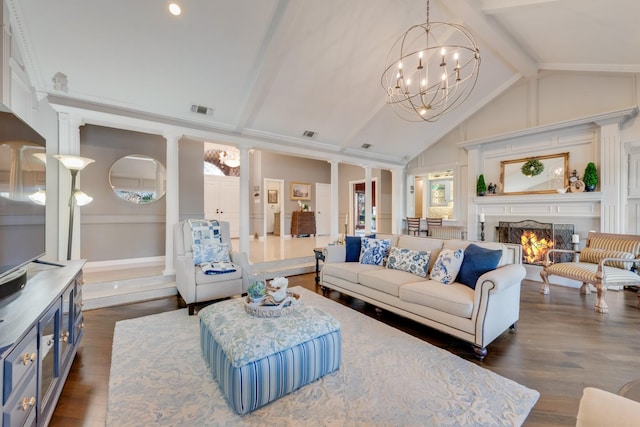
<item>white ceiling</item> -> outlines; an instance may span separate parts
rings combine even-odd
[[[400,120],[384,102],[385,94],[380,82],[387,54],[396,38],[410,26],[425,21],[425,0],[179,0],[183,13],[178,18],[168,14],[168,1],[6,0],[14,18],[14,39],[23,52],[24,67],[38,92],[204,125],[223,134],[239,135],[272,144],[311,148],[329,156],[342,155],[380,164],[401,165],[413,158],[522,77],[533,77],[540,69],[589,71],[640,72],[640,1],[623,0],[431,0],[431,20],[461,23],[472,30],[478,39],[482,60],[478,85],[465,105],[434,123],[411,123]],[[58,71],[68,76],[68,93],[54,90],[53,77]],[[212,116],[204,116],[190,112],[193,103],[215,109]],[[301,135],[306,129],[319,132],[312,140]],[[363,143],[372,144],[369,149],[360,148]]]

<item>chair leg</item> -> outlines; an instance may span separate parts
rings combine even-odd
[[[195,304],[191,303],[193,304],[188,304],[188,314],[189,316],[194,315],[195,309]]]

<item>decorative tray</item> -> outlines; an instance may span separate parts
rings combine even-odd
[[[278,317],[287,315],[296,310],[300,300],[300,295],[292,292],[287,292],[287,296],[280,302],[276,302],[272,295],[266,295],[260,303],[251,302],[249,295],[243,298],[243,304],[246,312],[257,317]]]

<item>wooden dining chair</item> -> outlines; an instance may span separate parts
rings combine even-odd
[[[441,227],[443,222],[442,218],[426,218],[427,228],[427,236],[431,236],[433,227]]]
[[[406,218],[407,224],[407,234],[419,235],[420,231],[420,218],[418,217],[408,217]]]

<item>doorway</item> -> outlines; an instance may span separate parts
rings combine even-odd
[[[348,223],[352,225],[349,231],[356,235],[364,233],[366,226],[365,222],[366,218],[366,203],[365,180],[359,181],[351,181],[350,184],[351,191],[350,204],[350,217]],[[377,206],[376,208],[377,193],[376,189],[377,178],[372,178],[371,183],[371,189],[372,193],[371,198],[371,230],[372,232],[376,231],[376,216]]]
[[[284,216],[282,212],[284,188],[284,180],[280,179],[275,179],[265,178],[263,181],[264,192],[263,215],[263,239],[269,234],[276,236],[284,236],[285,233],[281,232],[284,228]]]

